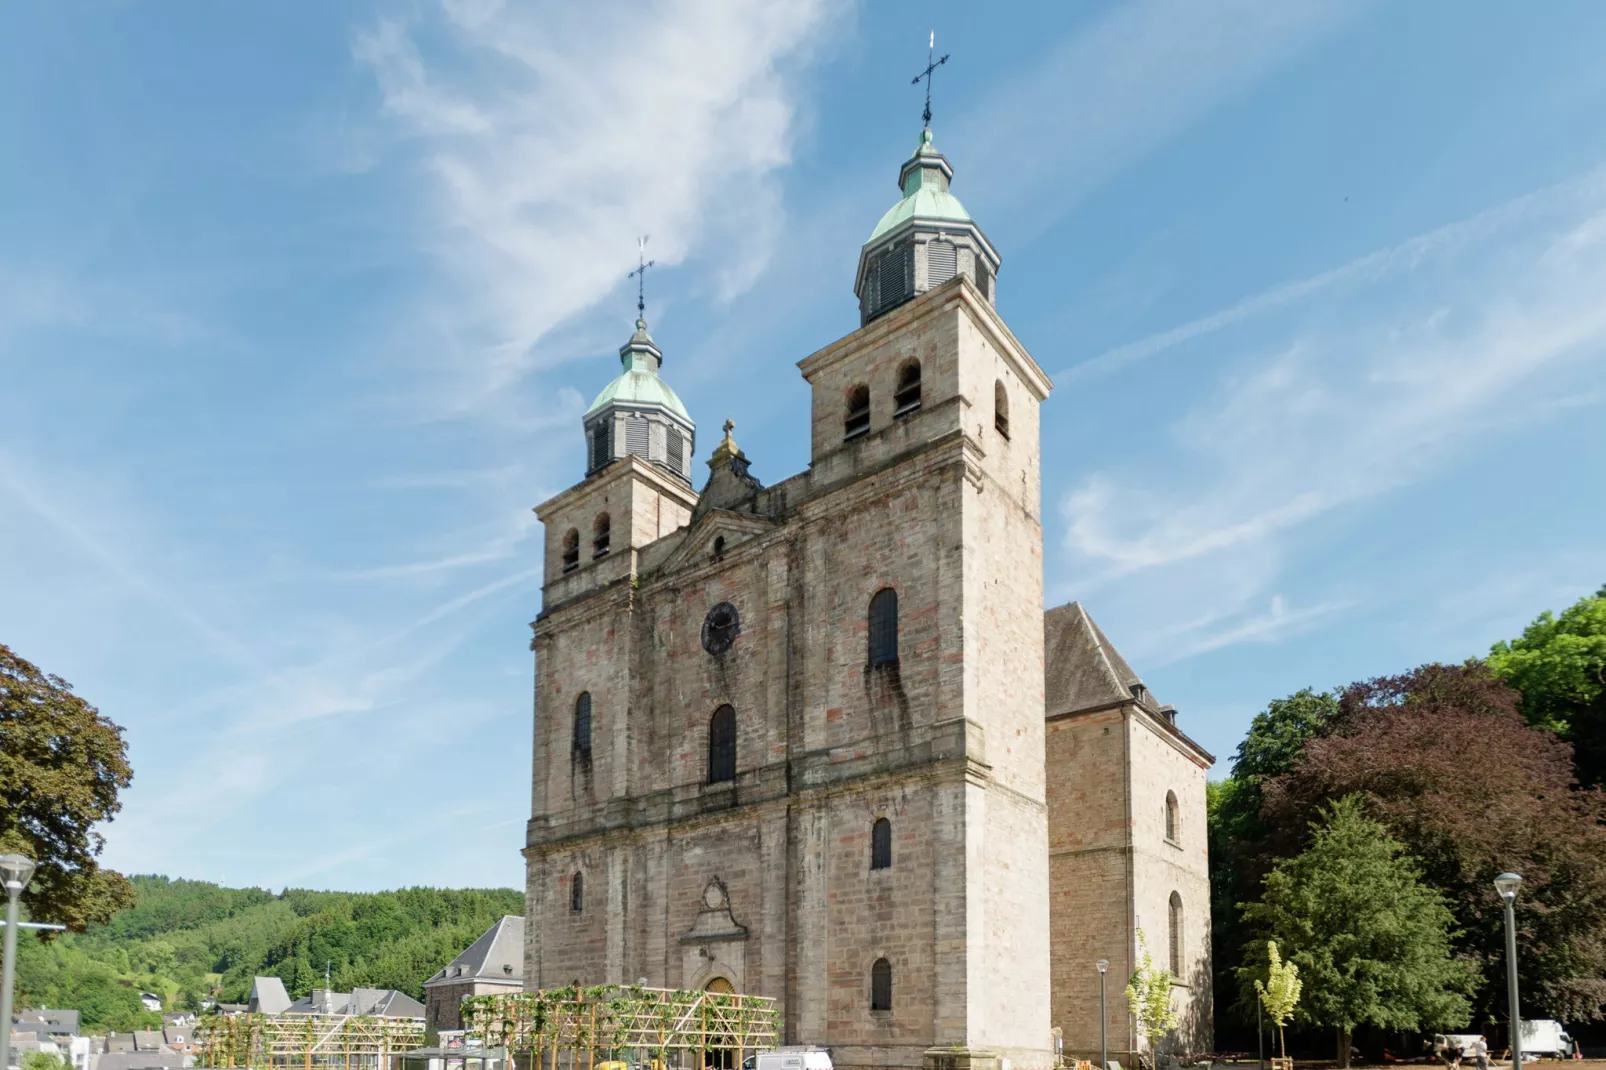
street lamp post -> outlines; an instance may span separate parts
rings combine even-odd
[[[1521,1070],[1522,1061],[1520,1008],[1519,1004],[1514,900],[1523,878],[1518,874],[1507,872],[1495,877],[1494,884],[1497,892],[1504,901],[1506,936],[1508,994],[1511,1041],[1512,1070]]]
[[[1100,1070],[1108,1070],[1107,1050],[1106,978],[1109,962],[1105,959],[1100,959],[1096,963],[1100,978],[1100,1031],[1101,1051]]]
[[[7,893],[6,924],[3,939],[3,961],[0,965],[0,1070],[6,1070],[10,1065],[10,1043],[12,1020],[12,994],[15,968],[16,934],[19,926],[18,909],[19,895],[31,878],[35,868],[35,861],[19,854],[0,855],[0,877]]]

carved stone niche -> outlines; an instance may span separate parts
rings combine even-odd
[[[683,956],[683,983],[687,988],[700,989],[716,986],[722,978],[737,992],[746,992],[745,956],[749,930],[736,920],[731,911],[728,889],[717,876],[710,879],[703,892],[699,911],[692,926],[679,937]]]

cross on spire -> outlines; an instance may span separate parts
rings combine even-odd
[[[638,282],[638,318],[644,319],[644,281],[646,270],[655,265],[655,261],[645,259],[645,246],[650,236],[643,236],[638,239],[638,268],[630,272],[628,277],[636,278]]]
[[[950,57],[946,54],[939,58],[935,58],[934,47],[934,29],[930,35],[928,46],[928,63],[925,69],[913,79],[911,84],[919,84],[923,79],[926,83],[925,92],[925,106],[923,114],[924,128],[929,129],[932,116],[931,107],[931,87],[932,75],[936,68],[946,63]]]

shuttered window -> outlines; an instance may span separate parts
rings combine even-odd
[[[844,442],[869,432],[870,427],[870,394],[867,386],[860,385],[855,387],[849,392],[844,421]]]
[[[954,243],[944,240],[935,240],[927,243],[927,262],[928,288],[934,288],[952,279],[957,271],[957,251]]]
[[[684,438],[677,429],[671,428],[667,430],[666,449],[667,465],[669,469],[677,474],[685,475]]]
[[[610,421],[603,421],[593,427],[590,446],[591,446],[590,469],[594,471],[606,466],[611,458],[611,437],[610,433],[611,425]]]
[[[649,458],[650,428],[649,422],[645,419],[640,417],[631,417],[626,424],[626,449],[628,453],[640,457],[645,460]]]

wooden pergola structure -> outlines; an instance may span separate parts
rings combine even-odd
[[[465,1030],[485,1048],[503,1048],[515,1055],[521,1070],[597,1070],[606,1062],[621,1061],[649,1070],[739,1070],[746,1056],[778,1046],[780,1035],[780,1014],[773,998],[716,991],[653,988],[635,985],[607,985],[588,988],[567,987],[534,992],[478,996],[465,1000],[462,1007]]]
[[[424,1020],[417,1018],[346,1015],[291,1015],[239,1014],[204,1018],[194,1031],[202,1049],[197,1064],[209,1068],[255,1068],[259,1070],[400,1070],[399,1055],[422,1045],[425,1031]]]

